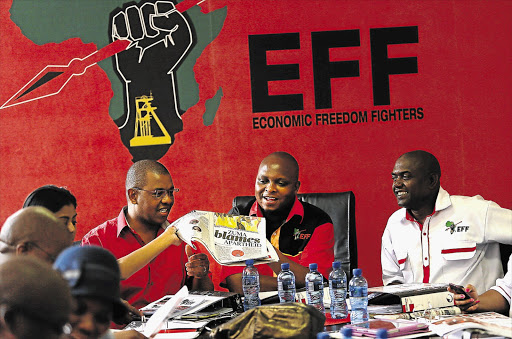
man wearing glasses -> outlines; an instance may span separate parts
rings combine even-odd
[[[119,263],[121,267],[121,298],[126,300],[136,308],[140,308],[166,295],[174,294],[185,284],[192,290],[213,290],[213,284],[208,275],[209,269],[209,262],[206,254],[193,254],[176,235],[174,227],[170,227],[167,219],[174,202],[174,193],[178,191],[174,186],[170,173],[161,163],[151,160],[142,160],[133,164],[128,171],[126,181],[127,206],[123,208],[117,218],[112,219],[91,230],[82,240],[82,245],[99,245],[109,250],[124,263]]]
[[[0,232],[0,256],[5,255],[29,255],[38,258],[51,264],[60,252],[72,244],[73,239],[72,235],[62,223],[55,217],[53,213],[45,208],[33,206],[22,209],[7,218]]]

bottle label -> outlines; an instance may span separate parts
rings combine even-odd
[[[308,291],[312,292],[313,291],[323,291],[323,282],[317,282],[309,281],[308,284],[307,289],[308,287]]]
[[[367,292],[367,287],[357,286],[355,287],[351,287],[350,290],[350,296],[353,297],[367,297],[368,293]]]
[[[295,285],[292,283],[284,283],[280,282],[281,286],[281,289],[285,291],[293,290],[295,289]]]
[[[258,284],[258,277],[254,276],[246,276],[245,278],[244,276],[242,280],[243,284],[243,285],[250,286]]]
[[[332,291],[332,296],[333,294],[335,299],[336,298],[345,299],[345,295],[344,291],[340,289],[341,290]]]
[[[332,281],[330,282],[331,284],[330,288],[340,289],[345,287],[343,283],[340,281]]]

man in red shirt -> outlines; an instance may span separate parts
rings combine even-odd
[[[112,219],[93,229],[83,237],[82,245],[91,244],[101,246],[111,251],[118,260],[121,267],[121,298],[126,300],[136,308],[140,308],[166,295],[174,294],[185,284],[192,290],[213,290],[213,283],[208,275],[209,263],[207,255],[202,253],[195,254],[176,236],[174,227],[170,227],[167,218],[174,203],[174,192],[179,191],[174,186],[170,173],[161,163],[150,160],[142,160],[133,164],[128,171],[126,181],[126,192],[128,205],[123,208],[117,218]]]
[[[260,287],[261,291],[277,290],[277,282],[276,275],[280,272],[282,263],[288,263],[296,278],[296,288],[305,287],[305,276],[309,271],[308,264],[317,262],[319,271],[327,279],[334,257],[334,233],[331,218],[322,210],[315,206],[298,200],[297,193],[300,186],[299,175],[299,167],[295,158],[286,152],[275,152],[266,157],[260,164],[255,184],[255,198],[245,205],[234,207],[229,213],[234,214],[266,217],[266,236],[275,248],[279,258],[278,262],[257,266],[260,276]],[[233,267],[223,266],[221,274],[221,285],[226,287],[231,291],[243,293],[241,280],[243,267]]]

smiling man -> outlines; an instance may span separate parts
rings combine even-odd
[[[279,262],[259,266],[261,291],[277,290],[277,280],[275,276],[281,271],[281,263],[289,263],[296,277],[296,288],[304,287],[306,274],[309,270],[308,263],[317,263],[319,271],[327,278],[334,258],[334,237],[332,221],[326,213],[315,206],[298,200],[297,195],[300,186],[299,175],[299,167],[295,158],[286,152],[275,152],[264,158],[259,167],[255,183],[255,198],[245,205],[235,207],[228,213],[232,214],[265,217],[266,221],[266,236],[275,248],[279,256]],[[241,274],[243,267],[232,267],[222,266],[221,281],[230,291],[242,293]]]
[[[402,208],[390,216],[382,238],[381,261],[383,273],[383,281],[385,285],[396,283],[454,283],[462,285],[472,283],[480,290],[488,290],[503,273],[498,243],[512,244],[512,210],[502,208],[492,201],[485,200],[480,196],[469,197],[449,195],[440,185],[441,170],[438,160],[430,153],[419,150],[406,153],[398,158],[392,172],[392,189],[398,204]]]
[[[191,290],[213,290],[213,284],[208,275],[209,263],[205,253],[193,254],[176,235],[174,227],[170,227],[167,219],[174,202],[174,193],[178,191],[174,186],[170,173],[161,163],[151,160],[142,160],[133,164],[128,171],[125,185],[128,205],[123,208],[117,218],[112,219],[93,229],[83,237],[82,245],[98,245],[110,250],[116,258],[120,258],[121,274],[125,278],[121,283],[121,298],[126,300],[136,308],[140,308],[168,294],[175,294],[185,283]]]

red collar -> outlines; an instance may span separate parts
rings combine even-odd
[[[117,237],[119,237],[122,231],[125,227],[129,227],[126,217],[127,210],[127,206],[126,206],[124,207],[123,207],[117,219]]]
[[[119,237],[124,228],[127,227],[134,233],[136,233],[130,226],[127,221],[126,215],[127,211],[127,206],[126,206],[124,207],[123,207],[120,213],[117,218],[117,237]],[[161,225],[161,229],[158,231],[157,235],[161,234],[167,227],[169,224],[168,220],[165,223]]]
[[[407,210],[406,208],[406,216],[405,214],[406,220],[416,222],[420,223],[414,218],[414,217],[408,208]],[[433,211],[429,216],[428,214],[427,218],[432,216],[432,215],[436,213],[435,207]]]

